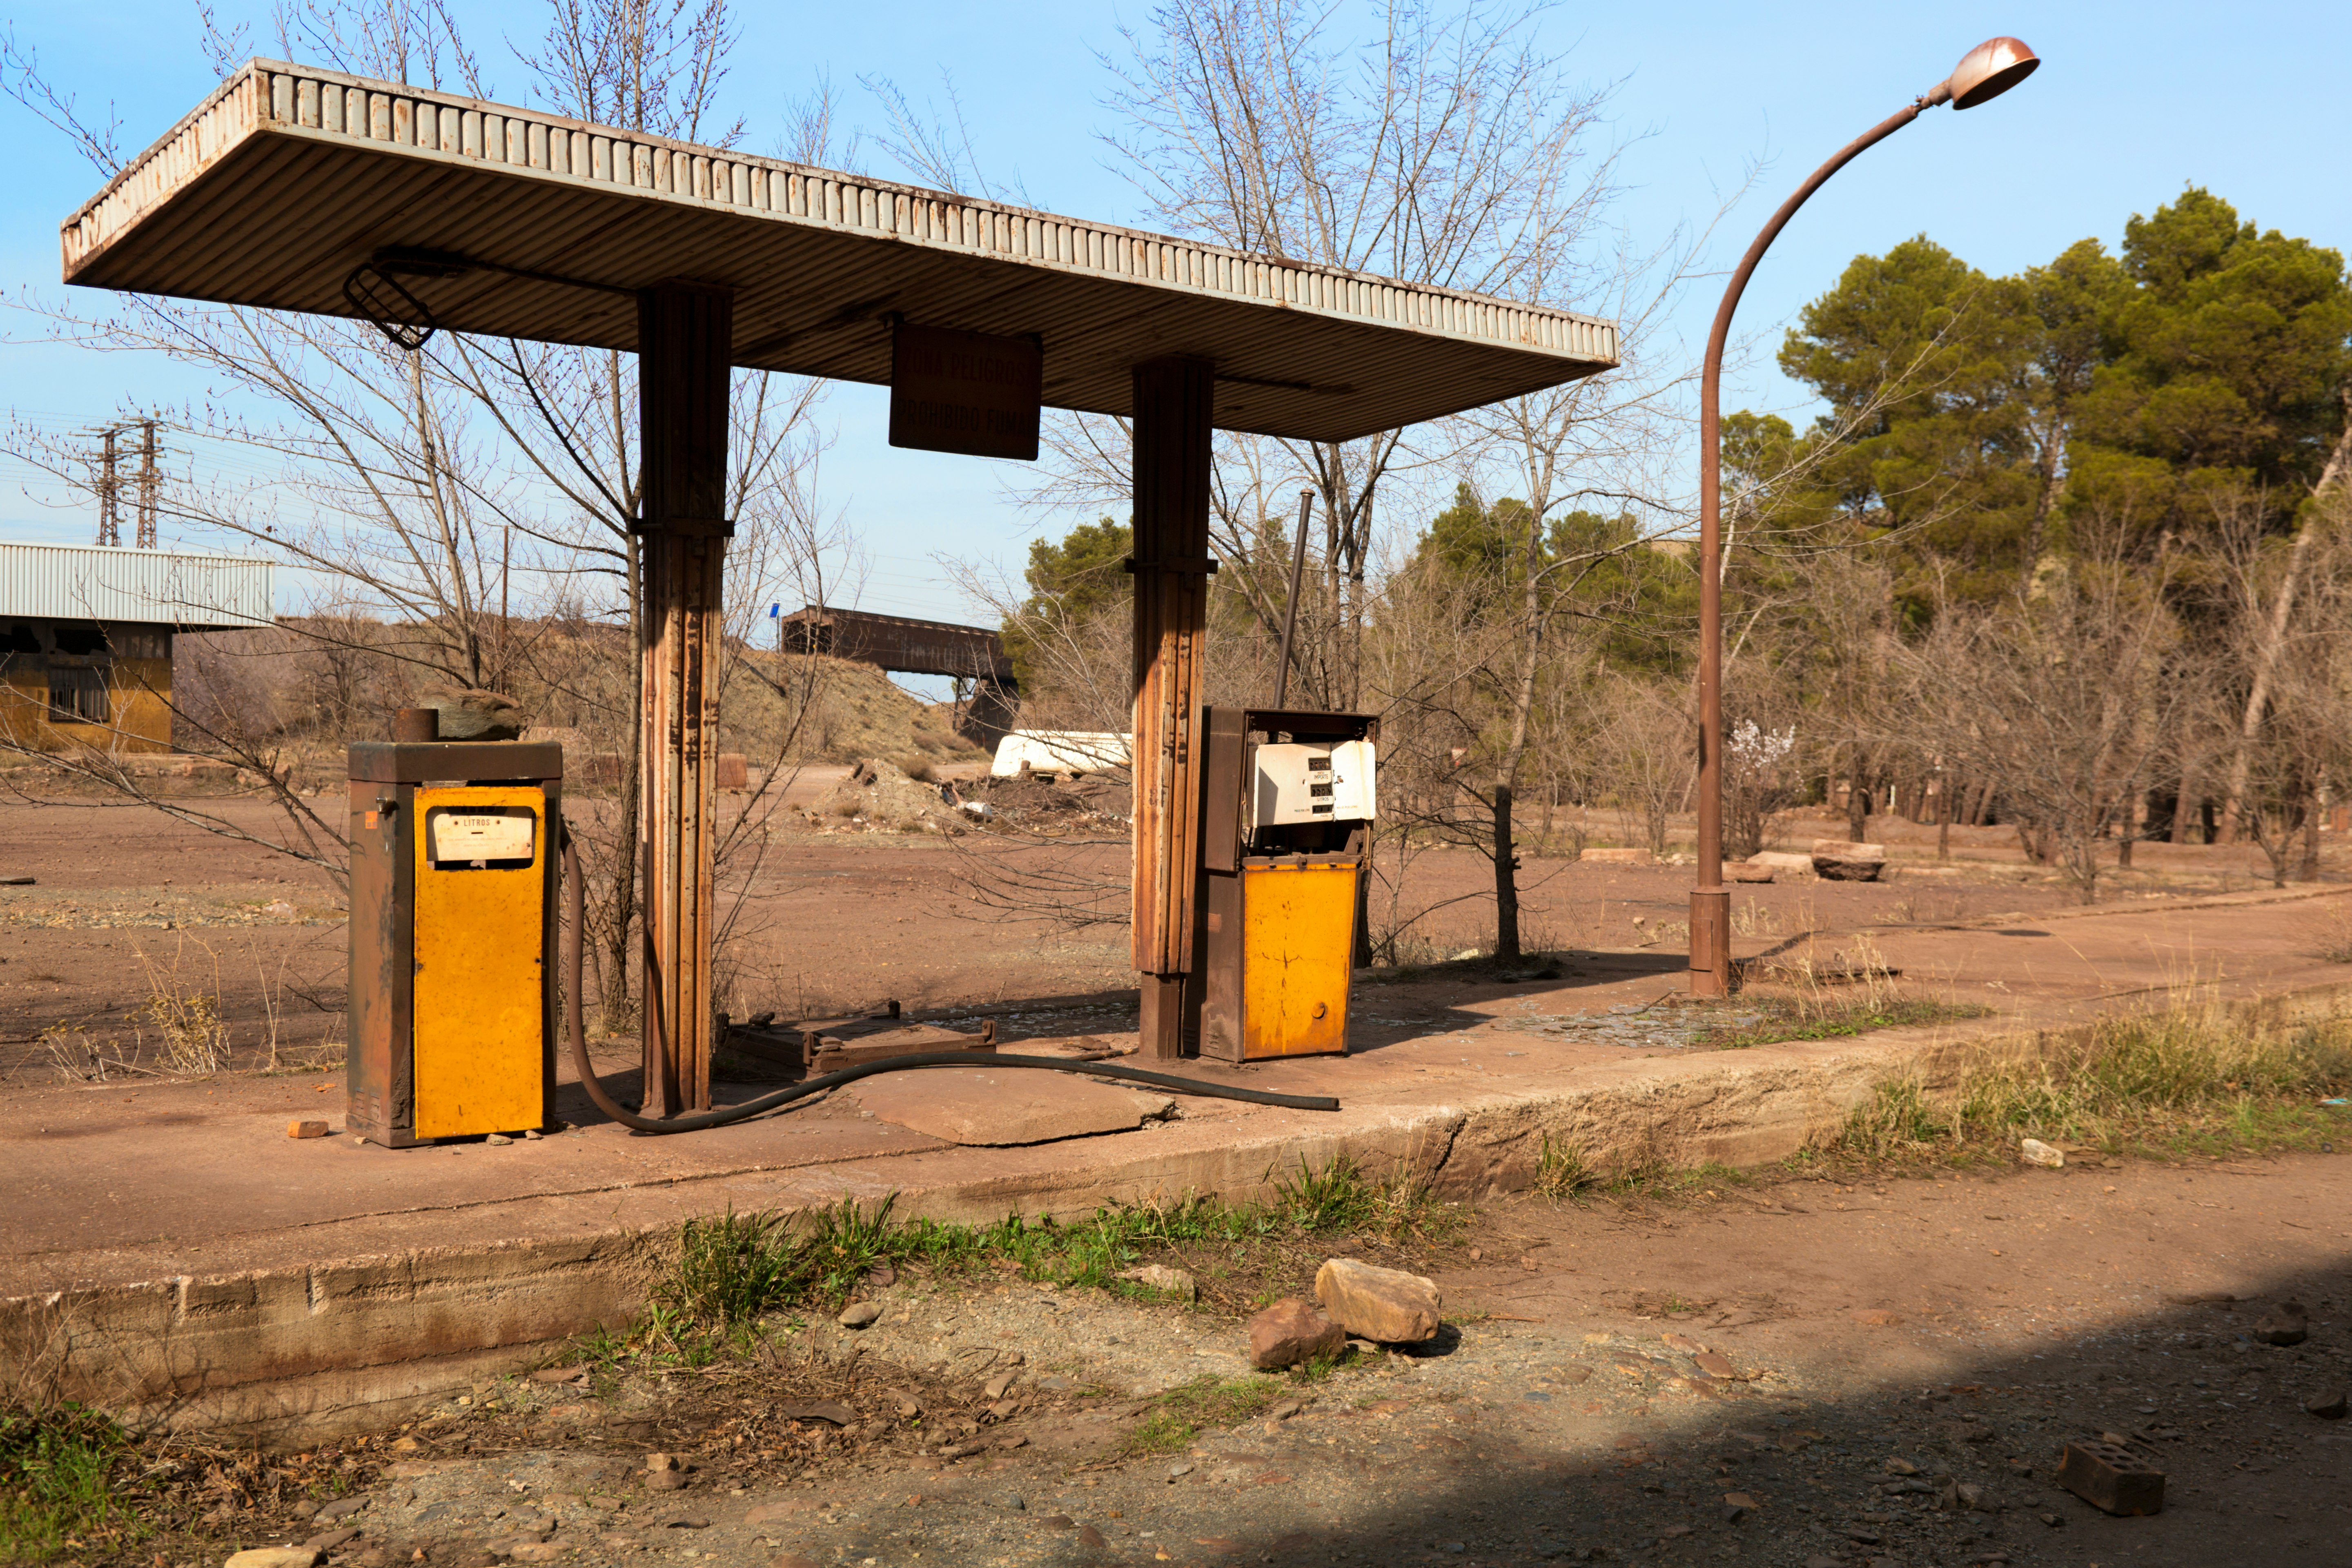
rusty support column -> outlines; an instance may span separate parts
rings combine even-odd
[[[1139,977],[1142,1056],[1166,1060],[1182,1054],[1186,977],[1192,969],[1200,816],[1199,733],[1206,591],[1213,376],[1207,361],[1171,358],[1138,364],[1133,373],[1134,680],[1132,952]]]
[[[709,965],[716,915],[712,886],[722,567],[732,523],[726,515],[732,293],[723,289],[670,281],[639,295],[641,605],[647,632],[643,656],[640,843],[644,870],[644,1114],[661,1117],[709,1106],[712,1008]]]

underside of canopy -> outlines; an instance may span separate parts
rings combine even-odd
[[[1307,439],[1342,439],[1440,416],[1591,374],[1617,363],[1614,325],[1589,317],[1220,248],[303,67],[257,60],[244,67],[62,226],[64,277],[71,284],[333,316],[377,314],[466,332],[635,351],[635,289],[687,278],[735,290],[732,361],[739,366],[887,384],[893,321],[1039,339],[1047,405],[1129,415],[1132,365],[1162,355],[1198,356],[1214,364],[1217,426]],[[354,302],[353,274],[372,262],[407,293],[361,284]]]

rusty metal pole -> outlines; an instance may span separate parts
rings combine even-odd
[[[1748,249],[1726,289],[1712,326],[1706,356],[1702,387],[1700,504],[1700,756],[1697,845],[1700,886],[1690,894],[1690,989],[1693,995],[1727,995],[1732,979],[1728,921],[1728,891],[1721,882],[1722,734],[1721,537],[1719,513],[1719,377],[1730,322],[1745,287],[1766,250],[1795,213],[1823,183],[1863,152],[1917,118],[1927,109],[1947,103],[1963,110],[2001,95],[2038,68],[2038,57],[2019,39],[2006,36],[1990,38],[1963,57],[1950,77],[1847,145],[1817,169],[1775,213]]]
[[[1700,500],[1699,775],[1697,807],[1698,887],[1689,894],[1689,990],[1694,996],[1723,996],[1730,991],[1728,890],[1722,882],[1722,670],[1719,388],[1721,363],[1736,307],[1758,263],[1789,220],[1821,184],[1863,151],[1913,121],[1931,100],[1925,96],[1853,142],[1820,167],[1778,210],[1751,244],[1728,283],[1715,317],[1706,349],[1702,386]]]
[[[712,1017],[709,963],[717,910],[712,889],[722,569],[732,522],[726,515],[732,295],[725,289],[670,281],[639,294],[639,351],[642,480],[639,521],[644,646],[639,840],[644,874],[643,1114],[659,1118],[709,1108]]]
[[[1132,956],[1139,974],[1141,1055],[1162,1060],[1181,1057],[1196,902],[1200,785],[1201,684],[1205,616],[1213,374],[1207,361],[1172,358],[1147,362],[1133,370],[1134,705],[1132,857]]]
[[[118,499],[117,428],[110,427],[102,432],[102,477],[99,490],[100,514],[97,543],[102,546],[120,546]]]
[[[1297,535],[1295,543],[1293,566],[1284,616],[1276,687],[1272,706],[1278,710],[1284,709],[1291,671],[1292,650],[1298,597],[1302,587],[1307,531],[1311,516],[1313,495],[1311,489],[1300,491]]]

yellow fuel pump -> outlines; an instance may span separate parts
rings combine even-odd
[[[543,1128],[551,1123],[555,1034],[556,840],[562,754],[560,745],[506,742],[442,742],[433,738],[433,710],[403,710],[395,741],[352,744],[348,754],[351,850],[349,1128],[388,1147]]]
[[[1377,718],[1364,715],[1213,707],[1206,709],[1198,950],[1204,954],[1197,1039],[1202,1056],[1233,1061],[1345,1052],[1351,975],[1362,939],[1363,871],[1376,805]]]

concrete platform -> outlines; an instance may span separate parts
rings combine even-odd
[[[629,1320],[679,1221],[730,1207],[786,1209],[897,1194],[900,1212],[984,1222],[1013,1211],[1075,1216],[1108,1202],[1260,1194],[1286,1173],[1348,1153],[1377,1171],[1411,1170],[1463,1196],[1520,1189],[1532,1183],[1547,1136],[1591,1159],[1760,1163],[1796,1151],[1897,1069],[1937,1081],[1987,1053],[2029,1051],[2053,1033],[2115,1012],[2177,1005],[2265,1006],[2310,1015],[2337,1011],[2352,971],[2309,955],[2345,888],[2320,888],[1930,926],[1890,926],[1739,942],[1740,956],[1836,968],[1865,955],[1902,968],[1907,988],[1993,1006],[1994,1016],[1961,1024],[1727,1052],[1683,1047],[1680,955],[1653,951],[1579,955],[1563,976],[1400,1017],[1393,987],[1359,986],[1355,1055],[1233,1068],[1189,1062],[1188,1077],[1340,1098],[1339,1113],[1312,1113],[1183,1098],[1173,1120],[1150,1117],[1150,1097],[1113,1090],[1118,1109],[1082,1137],[992,1148],[950,1142],[972,1131],[942,1110],[943,1082],[843,1095],[735,1127],[674,1138],[641,1137],[598,1120],[575,1084],[558,1101],[573,1131],[513,1144],[394,1151],[346,1138],[289,1140],[289,1118],[341,1114],[340,1079],[305,1077],[41,1088],[0,1101],[9,1194],[0,1240],[0,1373],[27,1394],[73,1396],[184,1426],[256,1426],[289,1438],[385,1423],[447,1388],[533,1363],[569,1335]],[[1056,1097],[1020,1085],[1033,1105]]]

